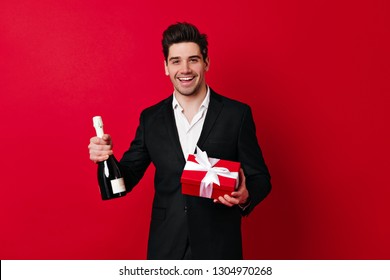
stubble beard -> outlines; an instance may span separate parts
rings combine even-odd
[[[175,90],[178,94],[185,96],[194,96],[198,94],[199,92],[200,86],[195,87],[197,88],[186,90],[180,90],[180,88],[176,87]]]
[[[198,84],[193,88],[187,88],[181,89],[180,86],[175,86],[175,91],[179,94],[185,96],[194,96],[200,93],[202,86],[202,84]]]

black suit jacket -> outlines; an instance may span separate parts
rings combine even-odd
[[[241,162],[246,178],[246,185],[250,195],[251,203],[243,212],[238,206],[230,207],[214,203],[211,199],[182,195],[180,179],[185,164],[185,160],[181,147],[176,126],[172,104],[172,96],[151,107],[147,108],[141,113],[139,127],[129,149],[120,161],[124,174],[128,192],[138,183],[151,162],[155,165],[155,188],[148,246],[148,259],[182,259],[188,242],[191,249],[193,259],[242,259],[241,222],[241,216],[249,214],[258,203],[267,196],[271,189],[270,176],[262,155],[257,139],[252,114],[249,106],[222,96],[211,90],[210,102],[202,131],[198,143],[199,148],[207,153],[211,157]]]

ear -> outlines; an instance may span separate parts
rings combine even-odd
[[[165,75],[168,76],[169,76],[169,73],[167,63],[165,59],[164,61]]]
[[[209,69],[210,64],[210,60],[208,56],[205,60],[205,71],[208,71]]]

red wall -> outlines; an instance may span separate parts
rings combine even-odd
[[[264,0],[224,1],[223,5],[218,1],[177,2],[155,1],[3,0],[0,4],[0,105],[1,130],[0,259],[145,259],[152,194],[153,166],[149,169],[144,179],[131,195],[112,201],[101,201],[96,180],[96,166],[90,162],[87,147],[90,137],[94,135],[91,118],[99,114],[104,117],[107,132],[113,136],[117,158],[125,151],[134,135],[140,111],[172,93],[172,87],[164,72],[160,42],[162,30],[175,21],[190,21],[209,35],[211,68],[206,81],[218,92],[251,104],[256,122],[259,140],[273,179],[273,192],[243,224],[245,258],[253,259],[390,259],[390,242],[389,117],[390,85],[389,3],[384,0],[358,1]]]

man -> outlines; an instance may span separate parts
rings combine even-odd
[[[267,196],[271,188],[270,177],[257,141],[254,122],[249,106],[222,96],[216,93],[206,84],[205,75],[209,69],[208,44],[206,35],[200,33],[196,27],[187,23],[178,23],[168,27],[164,32],[162,41],[165,60],[165,72],[174,86],[174,91],[171,96],[155,105],[146,109],[141,113],[139,127],[129,149],[119,161],[124,174],[127,190],[130,191],[140,181],[151,161],[155,166],[155,188],[148,246],[148,259],[242,259],[241,217],[249,214],[257,204]],[[240,173],[240,184],[237,191],[214,200],[206,198],[182,195],[180,179],[188,153],[195,153],[196,145],[210,157],[241,162],[242,169]],[[112,152],[112,142],[109,135],[104,135],[102,139],[92,137],[89,145],[91,161],[97,162],[105,160]]]

